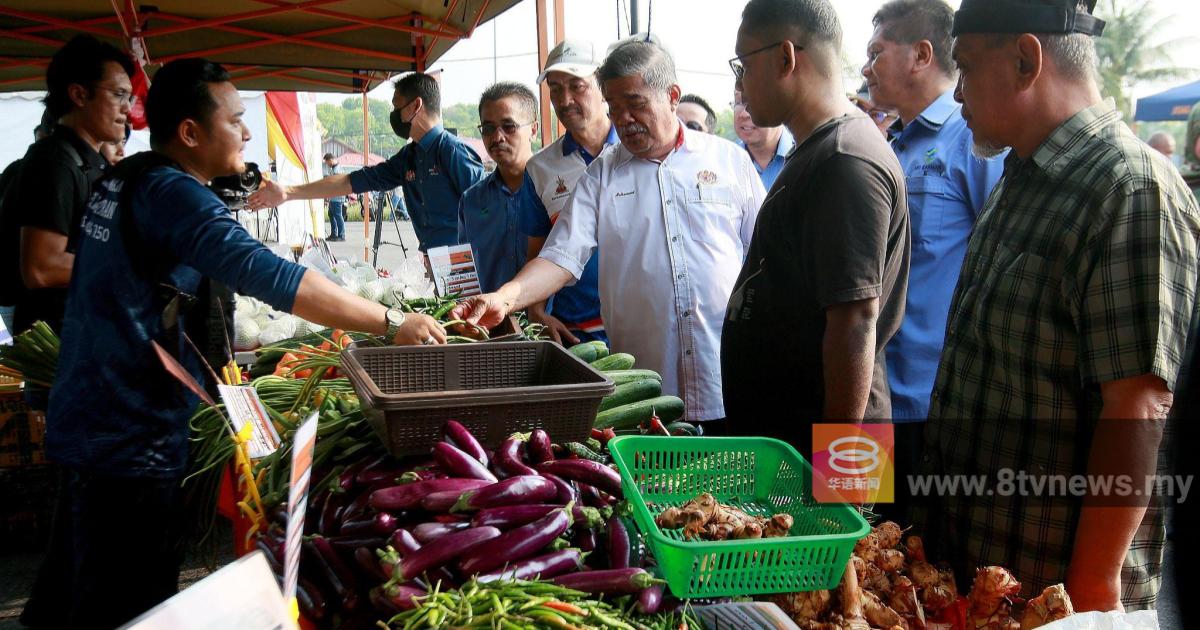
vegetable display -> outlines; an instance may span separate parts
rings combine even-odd
[[[720,503],[710,493],[702,493],[695,498],[678,507],[669,507],[655,517],[655,522],[660,528],[667,529],[681,528],[684,540],[698,539],[711,540],[766,538],[787,536],[794,523],[791,515],[784,513],[775,514],[770,519],[751,515],[736,507]]]

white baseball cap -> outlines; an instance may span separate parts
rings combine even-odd
[[[547,56],[545,70],[537,77],[537,84],[543,82],[549,72],[558,71],[566,73],[576,77],[585,79],[594,75],[600,64],[595,55],[594,46],[589,42],[570,39],[564,39],[561,43],[554,47]]]

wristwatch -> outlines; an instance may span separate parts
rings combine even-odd
[[[394,307],[388,309],[385,314],[386,334],[386,343],[392,343],[397,333],[404,323],[406,318],[405,313],[399,309]]]

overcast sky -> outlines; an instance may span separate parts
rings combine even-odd
[[[743,2],[736,0],[639,0],[641,31],[648,27],[661,38],[674,55],[682,90],[701,94],[717,111],[727,108],[731,98],[733,79],[726,60],[733,56],[734,42]],[[535,3],[531,0],[524,0],[498,18],[479,27],[472,37],[457,44],[430,69],[442,69],[443,104],[475,103],[481,91],[495,80],[513,80],[533,85],[537,75]],[[629,0],[564,0],[566,37],[592,41],[601,51],[618,36],[618,10],[621,14],[620,35],[628,35],[626,8]],[[865,47],[871,33],[871,17],[884,0],[832,0],[842,22],[846,52],[854,64],[861,64],[865,56]],[[1196,33],[1200,20],[1200,0],[1151,0],[1152,11],[1178,17],[1170,22],[1173,31],[1162,34],[1164,40]],[[1183,65],[1200,65],[1200,43],[1182,49],[1175,60]],[[370,96],[390,100],[392,90],[385,85]],[[1168,86],[1142,86],[1136,95],[1150,94]],[[321,95],[322,102],[341,102],[343,95]],[[846,86],[848,91],[858,87],[858,81]],[[960,0],[949,0],[956,8]]]

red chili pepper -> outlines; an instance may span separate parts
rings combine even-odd
[[[604,432],[601,430],[593,427],[590,431],[590,437],[599,441],[603,442],[605,438],[604,437]]]
[[[602,445],[607,445],[608,441],[616,437],[615,431],[611,428],[607,428],[603,430],[601,438],[597,438],[601,441]]]
[[[671,434],[665,427],[657,416],[658,415],[652,415],[649,421],[649,432],[665,436],[670,436]]]

